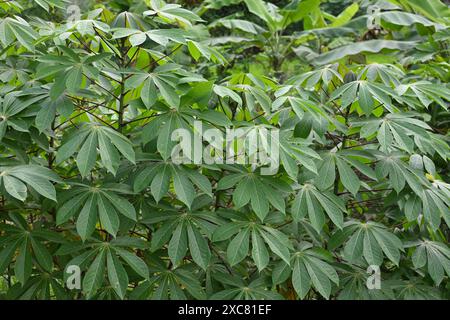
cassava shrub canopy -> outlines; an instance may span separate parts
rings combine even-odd
[[[449,134],[449,69],[450,7],[438,0],[341,1],[333,0],[205,0],[138,0],[20,0],[0,2],[0,299],[450,299],[450,225]],[[226,141],[208,139],[206,132],[222,134],[239,129],[255,136],[263,150],[274,142],[277,156],[266,161],[219,161]],[[197,142],[187,160],[203,154],[199,161],[173,161],[173,153],[179,145],[174,133],[185,132]],[[238,139],[229,146],[237,154],[244,143]],[[270,165],[275,165],[275,172],[263,172]]]

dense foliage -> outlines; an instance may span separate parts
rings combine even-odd
[[[448,132],[450,7],[438,0],[341,1],[311,0],[276,1],[250,0],[189,0],[180,1],[144,0],[74,1],[56,0],[0,1],[0,299],[450,299],[450,230],[449,137]],[[193,133],[197,119],[207,128],[279,129],[279,169],[274,175],[261,174],[264,163],[233,164],[207,163],[178,164],[171,161],[172,133],[180,127]],[[74,265],[81,268],[81,289],[68,288]],[[367,287],[366,281],[379,266],[382,287]]]

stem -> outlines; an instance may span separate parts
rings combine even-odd
[[[123,81],[122,84],[120,86],[121,92],[120,90],[119,101],[118,120],[118,131],[121,132],[124,125],[124,119],[123,121],[124,115],[124,108],[125,110],[124,101],[124,86]],[[122,76],[122,81],[124,78],[122,74]]]

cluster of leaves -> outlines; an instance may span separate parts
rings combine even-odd
[[[450,207],[448,111],[450,67],[449,63],[450,9],[439,0],[339,1],[303,0],[269,2],[261,0],[219,0],[166,2],[159,0],[86,1],[77,13],[66,0],[0,1],[0,298],[13,299],[433,299],[450,298]],[[172,134],[178,127],[194,132],[194,120],[224,132],[231,127],[280,129],[280,168],[275,175],[261,175],[261,166],[234,164],[176,164],[171,162]],[[381,269],[381,289],[370,290],[366,285],[368,265]],[[82,289],[70,290],[66,285],[72,265],[82,270]]]

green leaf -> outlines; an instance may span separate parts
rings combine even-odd
[[[229,244],[227,250],[227,259],[232,267],[240,262],[247,256],[249,248],[249,237],[250,233],[248,228],[245,228],[238,233]]]
[[[366,260],[369,265],[375,265],[379,266],[382,264],[383,260],[383,256],[382,251],[375,238],[372,233],[373,232],[366,231],[364,234],[363,253]]]
[[[120,223],[119,218],[114,207],[110,203],[110,202],[105,199],[101,196],[98,196],[97,199],[98,212],[101,224],[106,231],[115,237],[119,229],[119,225]]]
[[[174,265],[176,266],[180,264],[185,256],[188,248],[188,244],[186,228],[184,223],[180,223],[174,231],[168,246],[168,251],[169,257]]]
[[[111,128],[106,127],[101,130],[108,136],[112,143],[122,155],[132,163],[134,164],[135,162],[135,153],[132,146],[131,142],[125,137]]]
[[[206,240],[200,233],[197,228],[188,223],[187,229],[189,245],[189,249],[192,257],[195,263],[201,267],[205,271],[209,263],[211,257],[211,253],[208,244]]]
[[[347,56],[354,55],[364,52],[377,53],[384,49],[407,50],[412,48],[417,45],[417,42],[413,41],[382,40],[373,40],[363,41],[342,46],[328,52],[321,54],[314,58],[314,63],[318,65],[324,65],[332,62],[338,60]]]
[[[40,266],[45,270],[49,272],[52,272],[53,264],[53,260],[52,256],[45,246],[43,245],[32,237],[31,239],[31,243],[34,255]]]
[[[180,98],[173,87],[163,78],[161,77],[153,77],[153,81],[163,97],[169,105],[171,107],[178,108],[180,103]]]
[[[241,225],[239,224],[231,223],[227,223],[216,228],[212,236],[212,241],[215,242],[222,241],[226,240],[230,238],[235,234],[239,232]]]
[[[35,120],[36,126],[39,130],[41,132],[51,127],[51,124],[55,117],[56,111],[57,106],[55,102],[53,102],[46,105],[43,105],[36,116]]]
[[[329,198],[316,191],[312,190],[316,198],[327,214],[333,222],[338,228],[342,228],[343,224],[343,220],[344,220],[342,212],[343,211],[336,202],[333,202],[334,199],[331,197]]]
[[[295,290],[301,299],[304,299],[311,287],[311,278],[310,278],[307,270],[304,263],[300,259],[296,259],[294,265],[292,272],[292,283]]]
[[[326,274],[319,268],[313,264],[308,261],[305,261],[305,266],[311,279],[311,281],[314,287],[318,290],[321,295],[327,299],[328,299],[331,293],[331,284]]]
[[[162,125],[157,141],[157,148],[161,155],[164,160],[167,160],[171,155],[173,148],[175,144],[172,140],[172,135],[176,128],[176,121],[175,116],[169,115],[166,122]]]
[[[357,13],[359,9],[359,5],[356,3],[354,3],[345,8],[345,10],[340,13],[333,22],[332,21],[331,27],[338,27],[344,25],[351,20],[353,16]]]
[[[242,179],[241,177],[241,181],[237,184],[235,191],[233,193],[233,201],[237,209],[238,208],[242,207],[249,202],[251,198],[250,195],[249,189],[251,188],[251,184],[250,179]]]
[[[148,187],[150,183],[158,172],[160,167],[158,166],[150,166],[152,167],[147,167],[145,168],[139,173],[134,181],[134,190],[135,192],[139,192],[143,190],[147,187]]]
[[[207,177],[198,172],[194,170],[187,170],[186,173],[191,181],[202,191],[207,195],[211,197],[213,197],[212,189],[211,184]]]
[[[413,7],[416,11],[422,14],[435,21],[439,22],[444,21],[444,18],[450,16],[450,10],[447,5],[445,5],[442,1],[438,0],[430,0],[425,2],[418,0],[407,0],[407,3]]]
[[[95,229],[95,227],[97,220],[97,195],[93,194],[88,198],[81,211],[76,222],[76,228],[78,233],[83,241],[84,241],[92,234]]]
[[[100,250],[93,262],[88,269],[83,279],[82,288],[83,286],[83,291],[87,296],[89,298],[93,296],[101,286],[103,282],[104,278],[105,268],[105,261],[106,259],[105,250]]]
[[[265,186],[255,178],[251,178],[249,184],[249,188],[248,190],[252,208],[261,221],[263,222],[269,211],[269,204],[264,191]]]
[[[97,156],[97,148],[98,144],[97,137],[97,132],[92,132],[88,137],[79,151],[77,157],[76,162],[77,160],[77,165],[82,176],[85,177],[90,173],[93,168],[94,168]]]
[[[337,157],[336,162],[338,170],[342,183],[346,189],[350,191],[353,195],[356,195],[360,187],[360,181],[357,176],[348,164],[338,158]]]
[[[244,0],[245,4],[246,4],[249,11],[257,16],[266,22],[271,28],[273,31],[276,27],[278,22],[275,20],[280,18],[280,16],[275,14],[274,12],[269,11],[267,4],[267,3],[261,0]]]
[[[385,255],[393,262],[394,262],[398,267],[401,255],[400,254],[400,250],[404,251],[403,250],[403,246],[401,241],[394,235],[386,231],[379,228],[375,228],[372,233]]]
[[[12,169],[7,170],[7,174],[4,176],[10,175],[15,177],[26,183],[30,186],[37,192],[43,196],[56,202],[56,193],[54,185],[49,181],[59,182],[60,180],[58,176],[52,171],[47,168],[36,165],[20,165],[18,166],[12,167]],[[20,188],[17,184],[13,188]],[[21,191],[19,189],[14,191]]]
[[[329,156],[324,159],[324,160],[318,171],[318,177],[316,178],[315,185],[321,190],[326,190],[332,186],[334,185],[336,172],[335,167],[335,161],[333,156]]]
[[[195,190],[192,184],[184,173],[173,168],[172,170],[173,174],[173,181],[175,192],[178,198],[190,208],[193,201],[195,197]]]
[[[19,253],[16,259],[14,271],[15,271],[15,275],[21,284],[24,285],[30,276],[32,271],[32,264],[31,253],[29,249],[29,244],[30,240],[29,240],[28,236],[25,236],[20,244]]]
[[[83,77],[83,71],[81,67],[73,67],[68,73],[66,76],[66,86],[69,91],[73,93],[77,92],[81,88]]]
[[[158,93],[155,85],[153,81],[149,78],[144,82],[144,83],[143,87],[141,91],[141,98],[147,108],[149,109],[154,105],[157,100],[158,96]],[[145,40],[146,35],[143,35]]]
[[[363,254],[364,241],[364,237],[365,233],[360,229],[358,229],[350,238],[344,248],[345,256],[351,261],[355,261],[360,258]]]
[[[9,243],[1,252],[0,250],[0,273],[4,273],[11,261],[18,246],[20,245],[21,239]]]
[[[117,248],[115,248],[116,251],[125,262],[138,274],[144,278],[147,279],[149,278],[149,273],[148,268],[145,262],[134,254],[129,252],[128,251]]]
[[[68,221],[71,217],[75,215],[78,210],[82,205],[85,201],[86,199],[89,195],[89,193],[84,193],[77,195],[66,202],[58,209],[56,217],[56,225],[60,225]]]
[[[18,179],[12,176],[4,175],[2,179],[5,189],[9,194],[15,198],[20,200],[21,201],[25,201],[27,196],[27,188],[25,184],[23,183]]]
[[[170,180],[170,167],[167,165],[163,165],[161,170],[157,173],[153,180],[151,184],[151,192],[156,202],[159,202],[164,195],[168,192]]]
[[[260,272],[268,265],[269,261],[269,252],[268,252],[263,240],[256,231],[253,230],[251,234],[252,234],[252,257],[257,267],[259,272]]]
[[[374,106],[374,101],[370,92],[364,82],[360,82],[359,85],[358,97],[359,105],[366,115],[370,115],[372,112]]]
[[[291,246],[287,238],[282,234],[266,228],[266,231],[260,231],[260,234],[269,246],[272,252],[281,258],[290,266],[290,254],[289,249]]]
[[[119,164],[120,158],[118,153],[111,142],[108,138],[101,130],[98,134],[98,141],[101,160],[102,164],[107,168],[109,172],[113,173],[115,175],[117,171]]]
[[[117,257],[112,254],[110,250],[108,250],[107,255],[107,264],[108,278],[111,285],[114,290],[118,296],[122,299],[124,299],[127,290],[128,284],[128,276],[124,268]]]
[[[108,192],[103,192],[103,195],[106,196],[111,203],[119,213],[120,213],[124,216],[134,221],[136,221],[137,218],[136,211],[133,205],[126,199],[115,194]]]
[[[86,137],[89,133],[89,131],[85,130],[79,130],[76,135],[75,135],[68,141],[59,148],[56,157],[56,163],[59,164],[61,163],[73,155],[82,143],[84,142]]]

